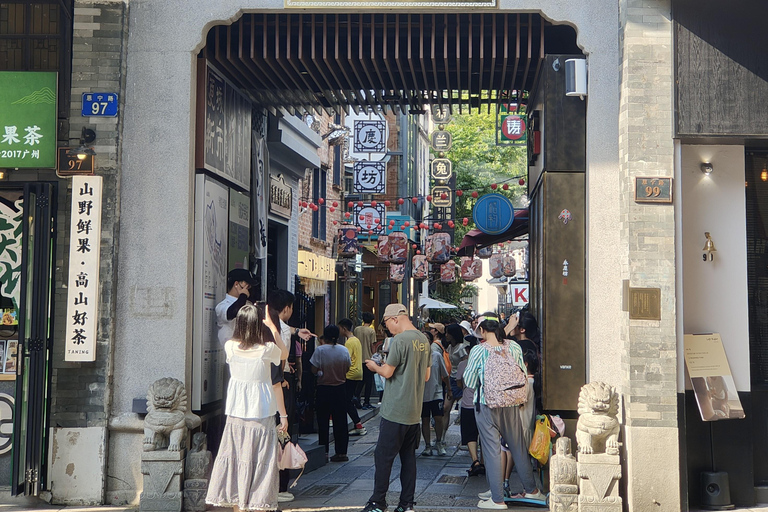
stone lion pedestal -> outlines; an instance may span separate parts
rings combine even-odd
[[[147,415],[144,421],[144,441],[141,462],[141,471],[143,475],[143,491],[140,497],[140,512],[181,512],[183,501],[182,483],[183,483],[186,441],[188,429],[198,427],[201,422],[200,418],[187,410],[187,396],[185,386],[181,381],[171,378],[165,378],[155,381],[149,388],[147,398]]]
[[[622,512],[622,499],[619,495],[619,481],[622,475],[619,451],[621,444],[618,440],[620,426],[617,418],[618,412],[618,395],[612,386],[598,381],[583,386],[579,396],[579,416],[576,435],[578,446],[577,466],[578,482],[578,512]]]
[[[143,491],[140,497],[140,512],[182,512],[182,476],[184,472],[184,451],[158,451],[144,452],[142,456],[141,469],[143,476]]]

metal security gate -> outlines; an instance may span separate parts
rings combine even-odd
[[[55,253],[56,209],[56,186],[51,183],[28,183],[24,189],[24,205],[21,278],[21,289],[19,309],[19,338],[16,389],[16,408],[14,416],[12,494],[37,495],[47,487],[47,457],[50,395],[51,383],[50,369],[52,344],[53,274]]]

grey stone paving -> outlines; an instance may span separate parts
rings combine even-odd
[[[281,510],[294,512],[317,511],[350,511],[361,510],[368,500],[373,489],[374,464],[373,453],[378,436],[380,418],[376,416],[365,424],[368,434],[358,437],[351,437],[348,453],[350,461],[345,463],[330,463],[301,477],[296,487],[290,490],[296,496],[293,502],[281,503]],[[484,476],[468,477],[466,470],[470,467],[471,459],[467,451],[459,450],[460,436],[460,427],[452,424],[459,412],[453,410],[451,425],[446,436],[447,456],[422,456],[423,440],[417,451],[417,462],[416,509],[420,512],[435,510],[477,510],[477,494],[487,490],[488,486]],[[387,501],[391,511],[397,506],[401,487],[399,479],[400,465],[396,458],[392,472]],[[513,472],[509,485],[514,492],[522,492],[522,486]],[[513,507],[522,510],[542,510],[528,507]]]

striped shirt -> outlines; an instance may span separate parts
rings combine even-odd
[[[485,365],[490,352],[486,349],[487,343],[484,342],[475,346],[471,349],[463,377],[464,385],[475,390],[474,403],[478,402],[486,406],[484,387],[484,373]],[[507,340],[509,344],[510,351],[515,361],[525,373],[526,368],[523,356],[522,350],[517,343],[511,340]]]

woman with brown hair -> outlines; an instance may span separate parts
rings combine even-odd
[[[286,431],[288,423],[283,404],[279,403],[274,393],[271,375],[271,365],[276,364],[288,356],[288,350],[283,342],[278,329],[269,315],[265,316],[263,307],[245,304],[236,315],[233,337],[225,343],[225,351],[231,374],[228,386],[225,412],[227,417],[219,451],[213,466],[206,502],[212,505],[247,510],[272,511],[277,509],[278,485],[278,444],[274,418],[277,411],[281,410],[279,430]]]

